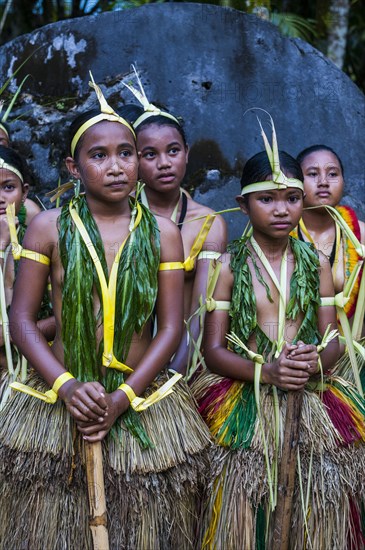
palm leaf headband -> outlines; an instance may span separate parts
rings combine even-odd
[[[100,105],[101,113],[91,118],[84,123],[80,127],[73,137],[71,144],[71,154],[73,158],[77,144],[84,133],[91,127],[101,121],[106,120],[114,122],[118,122],[122,124],[128,128],[132,133],[135,139],[135,133],[131,125],[123,118],[115,112],[112,108],[107,102],[99,86],[95,82],[92,75],[91,70],[90,73],[91,80],[88,85],[93,88],[96,93],[98,100]]]
[[[4,159],[0,157],[0,169],[6,169],[12,172],[18,176],[22,184],[24,183],[24,180],[22,175],[19,170],[10,164],[7,163]]]
[[[273,120],[270,114],[268,114],[270,118],[272,130],[272,148],[264,131],[260,120],[258,119],[266,151],[272,171],[273,179],[261,182],[255,182],[244,187],[241,192],[241,195],[245,195],[257,191],[279,190],[291,187],[298,188],[304,192],[304,187],[303,182],[295,178],[289,178],[285,176],[280,166],[279,153],[275,128]]]
[[[122,82],[131,92],[138,100],[144,108],[144,113],[138,117],[134,123],[133,122],[133,127],[136,128],[143,122],[147,119],[154,116],[162,116],[168,118],[172,120],[180,126],[181,125],[177,118],[171,114],[158,108],[154,104],[150,103],[147,97],[137,71],[134,65],[130,65],[134,73],[139,89],[135,88],[130,81],[128,83]]]

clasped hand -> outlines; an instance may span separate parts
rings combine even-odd
[[[318,373],[318,362],[319,356],[315,345],[311,344],[306,344],[299,340],[296,344],[285,344],[279,356],[271,363],[267,363],[263,365],[262,376],[264,383],[272,384],[284,390],[299,390],[303,388],[308,381],[310,377]]]
[[[85,440],[91,442],[101,441],[106,435],[116,420],[129,407],[129,402],[124,393],[119,391],[108,394],[103,386],[98,382],[88,382],[84,383],[74,380],[67,385],[66,391],[59,395],[64,401],[67,409],[75,420],[78,430],[82,433]]]

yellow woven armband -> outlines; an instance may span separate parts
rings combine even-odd
[[[48,266],[51,262],[50,263],[50,258],[45,255],[35,251],[27,249],[22,248],[20,255],[20,257],[32,260]]]
[[[159,264],[159,271],[176,270],[183,270],[184,268],[184,264],[181,262],[164,262]]]
[[[145,410],[152,405],[156,403],[162,399],[173,393],[172,386],[183,376],[177,372],[175,375],[156,391],[146,398],[142,398],[137,396],[129,385],[125,383],[121,384],[117,389],[123,391],[127,396],[131,406],[136,412],[141,412]]]
[[[75,378],[70,372],[65,372],[56,379],[52,387],[52,389],[45,392],[44,393],[24,384],[17,382],[10,383],[10,387],[15,390],[20,391],[31,396],[39,399],[47,403],[52,404],[56,403],[58,396],[59,389],[68,381]]]

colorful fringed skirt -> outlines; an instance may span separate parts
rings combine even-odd
[[[272,545],[273,517],[277,495],[277,474],[280,462],[285,425],[287,393],[279,390],[273,392],[272,386],[264,385],[260,386],[260,412],[256,406],[253,384],[243,383],[215,375],[205,369],[193,383],[192,390],[200,406],[199,410],[205,419],[218,446],[210,483],[208,487],[201,531],[201,549],[236,550],[270,549]],[[365,402],[349,383],[334,377],[325,379],[320,391],[312,386],[305,389],[300,424],[296,481],[291,519],[290,550],[359,550],[365,547]],[[260,428],[259,415],[263,423]]]
[[[185,383],[180,381],[174,386],[174,393],[140,414],[140,420],[153,445],[143,450],[129,431],[122,427],[121,433],[109,434],[103,442],[104,469],[110,550],[132,549],[147,550],[191,549],[195,547],[201,493],[206,474],[211,443],[209,431],[196,410],[196,405]],[[56,550],[93,550],[88,520],[89,511],[84,462],[83,441],[62,401],[50,405],[24,394],[16,393],[0,416],[0,550]],[[37,376],[30,384],[44,391],[44,385]],[[152,388],[151,392],[167,380],[167,374],[163,374]]]

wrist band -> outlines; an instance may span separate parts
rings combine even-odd
[[[54,382],[54,383],[52,387],[52,391],[57,395],[60,388],[68,381],[72,379],[74,379],[74,377],[71,373],[67,371],[59,376]]]
[[[4,259],[5,257],[5,250],[1,250],[0,248],[0,259]]]
[[[57,377],[51,389],[43,393],[31,387],[24,384],[18,382],[14,382],[10,384],[11,388],[37,398],[46,402],[47,403],[52,404],[56,403],[58,396],[58,392],[61,387],[68,381],[75,378],[70,372],[65,372],[58,377]]]
[[[162,399],[173,393],[172,386],[183,376],[179,373],[176,373],[173,377],[164,384],[157,390],[146,398],[142,398],[137,396],[132,388],[128,384],[124,383],[120,385],[117,389],[123,391],[127,396],[131,406],[136,412],[141,412],[145,410],[152,405],[156,403]]]

